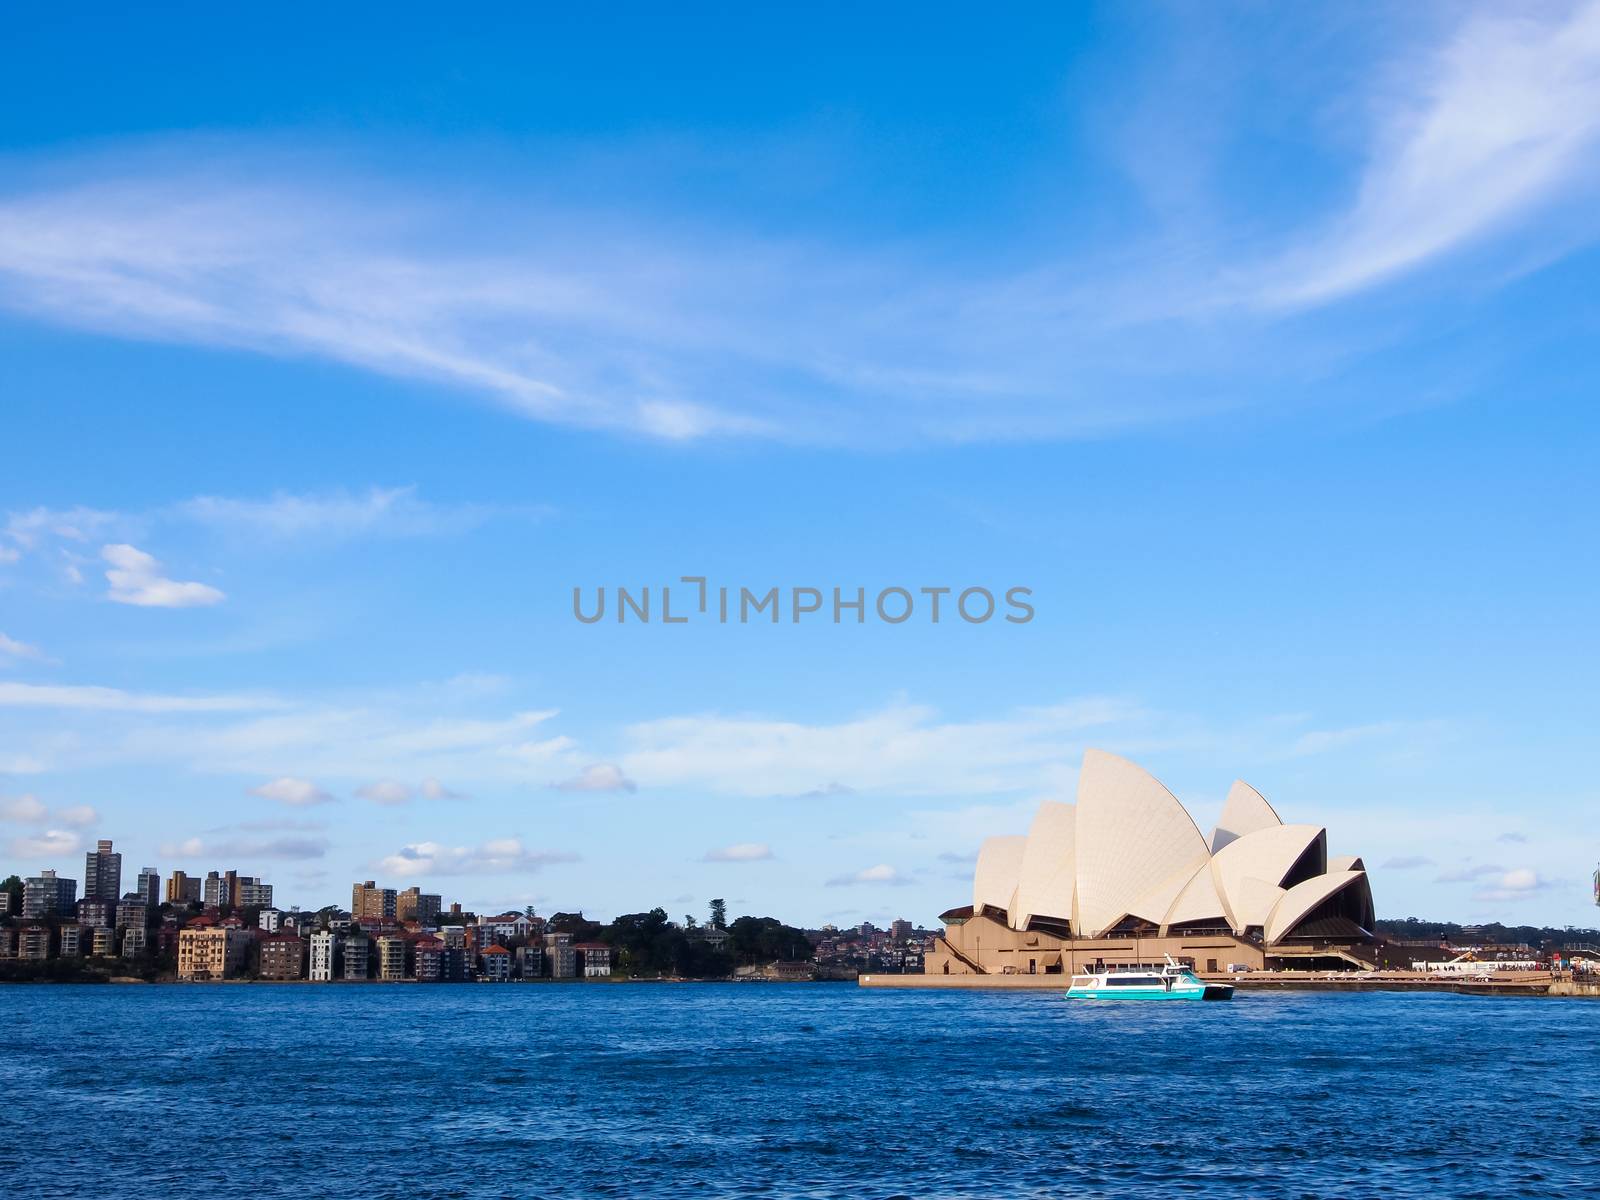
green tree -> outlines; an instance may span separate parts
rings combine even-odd
[[[729,927],[731,947],[736,959],[750,965],[780,960],[803,961],[811,959],[814,954],[814,947],[803,930],[786,925],[774,918],[766,917],[740,916]]]
[[[24,886],[22,879],[18,876],[13,874],[0,881],[0,892],[10,893],[12,898],[8,910],[16,913],[21,911]]]
[[[708,924],[713,929],[727,929],[726,914],[726,904],[724,899],[720,898],[710,900],[710,907]]]

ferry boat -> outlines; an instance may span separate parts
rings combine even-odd
[[[1235,990],[1233,985],[1205,983],[1192,969],[1166,956],[1166,966],[1159,971],[1144,969],[1105,971],[1073,976],[1066,997],[1070,999],[1111,1000],[1230,1000]]]

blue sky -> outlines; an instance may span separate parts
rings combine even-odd
[[[967,9],[452,16],[406,7],[326,13],[12,14],[0,90],[0,871],[79,867],[82,844],[112,836],[131,865],[265,874],[287,904],[340,901],[354,877],[426,885],[472,906],[703,911],[708,897],[806,922],[932,918],[966,896],[971,856],[986,833],[1021,832],[1040,797],[1069,797],[1085,745],[1126,753],[1159,775],[1208,827],[1235,775],[1372,866],[1379,914],[1594,924],[1596,589],[1600,5],[1531,6],[1082,7],[980,26]],[[571,589],[672,584],[685,574],[750,588],[1030,587],[1033,622],[579,625]]]

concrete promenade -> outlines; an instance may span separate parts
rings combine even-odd
[[[1320,971],[1261,971],[1231,974],[1200,973],[1204,981],[1233,983],[1241,992],[1279,990],[1448,992],[1487,995],[1584,996],[1600,998],[1600,981],[1576,980],[1569,972],[1528,971],[1487,973],[1483,976],[1466,978],[1405,971],[1340,972]],[[865,974],[858,977],[859,987],[914,990],[1066,990],[1070,978],[1062,974],[1032,974],[899,975]]]

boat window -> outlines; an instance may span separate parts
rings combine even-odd
[[[1142,975],[1113,975],[1107,977],[1105,986],[1150,986],[1154,981],[1150,977]]]

